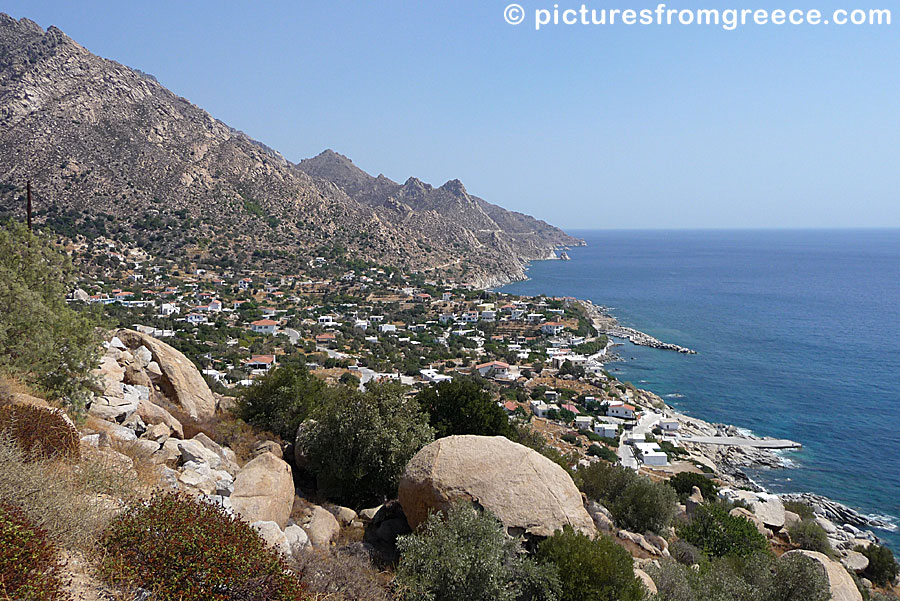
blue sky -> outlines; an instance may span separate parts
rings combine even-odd
[[[532,21],[513,27],[502,19],[507,0],[458,1],[184,2],[48,2],[5,0],[0,11],[59,27],[92,52],[154,74],[164,85],[297,162],[330,147],[352,158],[363,169],[401,181],[412,175],[436,185],[459,177],[473,194],[569,228],[876,227],[900,227],[900,8],[889,27],[813,27],[747,28],[737,31],[691,27],[561,27],[535,32]],[[672,0],[676,8],[891,8],[891,0],[744,0]],[[607,0],[587,3],[592,7],[653,8],[657,1]],[[554,4],[519,0],[528,12]]]

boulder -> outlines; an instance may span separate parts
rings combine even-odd
[[[502,437],[462,435],[442,438],[424,447],[409,461],[399,486],[399,500],[410,526],[415,529],[427,518],[429,511],[443,511],[457,500],[471,501],[495,514],[511,534],[524,534],[546,538],[566,525],[591,536],[597,532],[594,523],[584,506],[581,495],[571,478],[560,466],[533,450]]]
[[[781,498],[777,495],[760,492],[740,491],[732,491],[732,496],[747,503],[753,512],[764,525],[774,530],[778,530],[785,526],[785,510]]]
[[[141,346],[134,350],[133,353],[137,366],[142,369],[146,368],[153,359],[152,353],[150,351],[146,346],[141,345]]]
[[[99,367],[93,373],[96,379],[96,384],[95,391],[104,396],[121,396],[122,392],[122,384],[125,374],[125,370],[118,363],[116,359],[108,353],[101,358]]]
[[[377,514],[382,507],[381,505],[377,507],[364,509],[359,512],[359,516],[363,522],[371,522]]]
[[[288,526],[284,529],[284,533],[288,541],[291,551],[295,556],[310,546],[310,541],[306,532],[299,526],[294,524]]]
[[[655,595],[659,592],[654,582],[650,576],[644,571],[640,569],[635,569],[634,572],[635,576],[639,578],[647,592],[652,595]]]
[[[210,417],[215,413],[216,405],[215,397],[203,377],[190,360],[174,348],[152,337],[133,330],[118,330],[117,336],[127,347],[136,349],[142,346],[148,349],[162,374],[158,383],[171,401],[185,409],[194,418],[201,419]]]
[[[311,544],[316,547],[326,547],[336,538],[340,531],[340,526],[333,514],[322,507],[314,505],[311,508],[311,514],[308,520],[303,526]]]
[[[847,569],[853,572],[860,573],[864,571],[869,566],[869,561],[866,556],[859,552],[850,550],[846,552],[846,556],[841,559],[841,563]]]
[[[685,506],[685,513],[689,516],[693,514],[697,507],[703,504],[704,499],[698,486],[693,486],[691,495],[686,499]]]
[[[821,553],[805,550],[793,550],[783,555],[801,554],[814,560],[821,568],[829,584],[832,596],[830,601],[863,601],[863,597],[857,588],[853,579],[841,564]]]
[[[201,462],[208,463],[212,469],[217,469],[222,466],[222,459],[215,453],[207,448],[195,439],[181,440],[177,442],[177,447],[181,455],[183,462]]]
[[[163,424],[169,428],[172,435],[178,438],[184,438],[183,425],[165,409],[147,400],[139,400],[137,407],[137,413],[146,424],[150,425]]]
[[[273,548],[286,558],[292,557],[292,550],[290,542],[284,531],[283,532],[277,523],[270,521],[256,521],[250,524],[269,546]]]
[[[254,457],[263,453],[270,452],[279,458],[283,458],[283,451],[280,445],[274,441],[264,440],[255,444],[251,452],[251,457]]]
[[[353,522],[358,517],[356,512],[350,508],[338,506],[332,506],[328,509],[335,517],[341,525],[346,526]]]
[[[754,513],[742,507],[735,507],[728,513],[732,516],[737,517],[742,517],[753,523],[762,536],[767,536],[767,534],[771,533]]]
[[[150,440],[162,444],[170,437],[171,431],[165,424],[160,424],[151,425],[142,435],[141,438],[146,440]]]
[[[588,502],[586,507],[589,514],[592,518],[596,528],[600,531],[608,533],[614,531],[614,520],[613,520],[610,512],[602,505],[592,500]]]
[[[785,527],[789,528],[795,524],[802,522],[802,517],[795,513],[785,509]]]
[[[248,462],[237,474],[230,499],[235,512],[243,519],[250,522],[261,521],[273,521],[281,527],[286,525],[291,513],[295,493],[291,469],[287,463],[270,453],[265,453]]]
[[[837,528],[834,523],[826,518],[819,516],[815,517],[815,522],[824,529],[827,534],[831,535],[835,535],[837,532]]]

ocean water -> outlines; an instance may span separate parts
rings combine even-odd
[[[783,454],[791,469],[754,471],[750,476],[772,492],[810,491],[831,497],[864,513],[887,516],[900,521],[900,230],[777,231],[573,231],[589,245],[569,251],[572,261],[537,261],[529,268],[529,279],[502,288],[513,293],[576,296],[610,308],[619,321],[667,341],[695,349],[699,354],[689,356],[626,344],[616,350],[626,361],[609,364],[618,378],[659,394],[680,411],[709,421],[732,424],[758,434],[800,441],[804,449]],[[900,552],[900,533],[880,530],[875,533]]]

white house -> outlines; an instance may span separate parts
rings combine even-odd
[[[561,333],[565,328],[564,324],[560,322],[547,322],[541,325],[541,331],[548,335],[557,335]]]
[[[455,317],[454,315],[449,313],[445,313],[440,315],[439,320],[441,324],[445,324],[445,325],[454,321]]]
[[[276,366],[276,359],[275,355],[254,355],[244,363],[246,367],[252,370],[261,370],[268,371]]]
[[[478,311],[469,311],[462,314],[461,321],[464,323],[477,323],[479,320],[479,315]]]
[[[670,432],[674,432],[678,430],[680,426],[676,419],[663,419],[659,422],[659,426],[663,431]]]
[[[481,313],[481,321],[488,322],[496,322],[496,310],[486,310]]]
[[[668,465],[668,457],[655,442],[638,442],[633,445],[638,452],[638,456],[644,464],[654,466],[664,466]]]
[[[397,331],[396,325],[392,324],[380,324],[378,330],[382,333],[391,333]]]
[[[576,429],[583,430],[590,430],[593,422],[593,417],[589,416],[577,416],[575,419],[575,425]]]
[[[318,317],[318,325],[329,326],[334,324],[334,319],[332,315],[327,315]]]
[[[598,422],[594,424],[594,432],[600,436],[606,438],[616,438],[618,434],[618,426],[615,424],[602,423]]]
[[[612,405],[608,407],[607,414],[608,416],[626,419],[635,419],[636,406],[622,403],[621,405]]]
[[[509,376],[509,370],[510,366],[506,363],[499,361],[493,361],[485,363],[476,366],[476,369],[481,376],[486,376],[492,372],[497,377],[502,377],[504,378]]]
[[[206,316],[202,314],[198,313],[190,313],[185,318],[187,322],[194,324],[204,324],[208,321]]]
[[[177,304],[171,303],[163,303],[160,308],[160,314],[164,316],[168,316],[175,315],[179,314],[180,310]]]
[[[419,371],[425,381],[433,383],[438,383],[452,380],[452,376],[438,373],[436,369],[423,369]]]
[[[356,320],[354,324],[354,328],[362,331],[366,331],[369,325],[368,321],[364,320]]]
[[[278,322],[268,319],[261,319],[251,323],[251,329],[254,333],[258,333],[270,335],[275,333]]]

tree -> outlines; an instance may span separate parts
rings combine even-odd
[[[740,516],[732,516],[722,504],[708,502],[697,507],[690,522],[679,527],[677,532],[681,538],[698,547],[708,555],[716,557],[731,556],[748,556],[766,549],[768,545],[766,539],[752,522]]]
[[[830,556],[834,553],[825,530],[819,524],[812,520],[805,520],[792,524],[788,529],[791,541],[797,548],[819,552]]]
[[[458,377],[453,380],[425,388],[415,397],[428,414],[430,423],[434,430],[437,438],[461,434],[467,434],[489,436],[506,435],[511,431],[506,412],[495,403],[488,392],[477,382],[472,379]]]
[[[670,524],[675,514],[676,494],[672,488],[662,483],[658,483],[637,474],[631,470],[621,466],[598,462],[576,472],[576,484],[588,497],[606,506],[612,514],[618,526],[641,533],[648,530],[659,532]]]
[[[561,601],[640,601],[644,595],[643,586],[634,574],[632,558],[628,552],[607,536],[601,535],[593,539],[567,526],[539,544],[537,556],[556,567],[562,586]]]
[[[355,505],[381,501],[395,494],[400,477],[408,462],[422,447],[433,441],[434,435],[425,415],[416,401],[405,396],[403,387],[396,383],[371,384],[365,393],[345,387],[336,389],[311,412],[311,418],[302,429],[297,441],[307,456],[309,469],[316,477],[319,490],[327,496]]]
[[[675,489],[680,497],[686,497],[690,495],[694,486],[698,487],[704,499],[712,499],[717,496],[718,486],[713,481],[702,474],[691,472],[680,472],[672,477],[667,481],[668,485]]]
[[[82,409],[93,381],[91,373],[98,363],[99,341],[91,318],[66,306],[65,296],[75,283],[75,275],[68,257],[54,248],[45,236],[34,234],[20,224],[10,222],[0,227],[0,369],[22,379],[40,389],[52,398],[65,401],[76,411]]]
[[[237,415],[251,425],[273,432],[288,441],[293,441],[299,426],[307,417],[312,408],[329,394],[327,387],[323,382],[309,373],[305,366],[291,364],[277,367],[262,378],[256,380],[238,401],[236,411]]]
[[[401,557],[396,576],[400,591],[400,598],[404,601],[555,601],[559,598],[560,585],[553,566],[538,566],[520,555],[520,542],[507,536],[501,522],[488,511],[478,512],[470,503],[458,502],[451,506],[445,516],[439,513],[432,513],[417,533],[398,538],[397,544]]]

